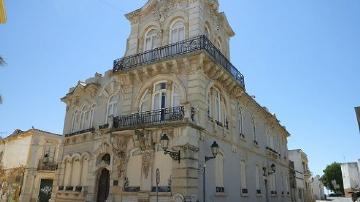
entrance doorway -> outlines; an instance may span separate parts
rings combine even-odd
[[[109,193],[110,179],[110,175],[109,170],[105,169],[102,169],[101,173],[98,180],[98,187],[97,198],[97,202],[105,202],[107,200]]]
[[[50,200],[52,191],[53,181],[54,180],[48,179],[41,179],[39,193],[38,197],[39,201],[40,202],[48,202]]]

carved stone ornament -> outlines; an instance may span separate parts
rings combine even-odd
[[[142,156],[142,170],[145,175],[145,178],[147,178],[149,174],[150,166],[151,166],[153,162],[153,158],[154,156],[153,151],[145,151]]]

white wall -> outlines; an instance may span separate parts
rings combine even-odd
[[[6,142],[4,151],[3,162],[4,169],[8,169],[18,167],[21,165],[26,165],[28,157],[28,155],[30,150],[31,136],[27,136],[29,137],[20,138],[15,141]]]
[[[360,180],[358,164],[354,162],[355,163],[347,163],[341,164],[342,176],[343,177],[344,189],[348,189],[360,187]]]

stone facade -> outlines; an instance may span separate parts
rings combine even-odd
[[[51,133],[35,129],[31,129],[26,131],[17,130],[12,134],[6,138],[1,140],[0,145],[0,175],[1,187],[0,192],[1,197],[0,201],[7,201],[12,199],[23,202],[38,201],[39,197],[50,198],[52,187],[52,182],[55,178],[55,171],[57,167],[56,163],[58,158],[62,137],[56,134]],[[45,180],[48,184],[43,184]]]
[[[297,150],[289,150],[288,153],[290,161],[293,162],[294,166],[295,189],[293,193],[293,201],[300,202],[310,202],[314,201],[312,193],[310,184],[311,182],[311,173],[308,167],[308,159],[306,154],[300,149],[295,149]]]
[[[131,32],[127,42],[125,57],[114,62],[114,69],[80,82],[61,100],[66,103],[66,112],[64,128],[65,140],[56,182],[57,190],[51,198],[55,201],[140,201],[156,201],[156,169],[160,170],[159,191],[159,201],[203,201],[203,182],[206,186],[205,201],[280,201],[290,201],[290,195],[287,140],[289,134],[272,113],[266,108],[261,106],[246,92],[243,77],[230,63],[229,41],[234,34],[224,14],[218,11],[218,2],[214,0],[149,0],[143,7],[126,15],[131,25]],[[215,140],[219,144],[220,151],[216,158],[207,162],[205,179],[203,172],[206,156],[212,156],[210,147]],[[175,151],[172,157],[163,150],[160,140],[165,133],[170,139],[169,150]],[[180,151],[180,161],[175,158]]]

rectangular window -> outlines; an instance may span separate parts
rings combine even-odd
[[[247,185],[246,182],[247,184],[246,175],[246,165],[244,160],[243,159],[240,163],[240,173],[241,189],[247,189]]]
[[[261,186],[260,188],[261,182],[261,173],[262,175],[261,171],[261,167],[258,165],[256,165],[256,172],[255,170],[256,178],[255,176],[256,184],[256,188],[258,195],[260,190],[260,194],[261,192]]]

